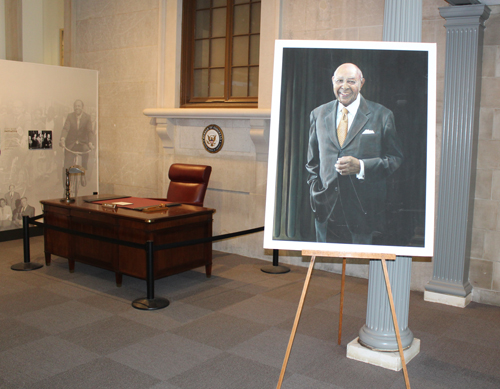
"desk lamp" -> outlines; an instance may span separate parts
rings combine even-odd
[[[65,198],[60,200],[63,203],[71,203],[75,201],[75,199],[70,198],[70,174],[85,174],[85,169],[82,167],[77,165],[73,165],[75,166],[72,166],[68,169],[66,169],[66,187]]]

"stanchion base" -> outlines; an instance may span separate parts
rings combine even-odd
[[[133,307],[140,310],[153,310],[162,309],[166,307],[170,304],[169,300],[162,298],[146,299],[148,298],[140,298],[133,301],[132,304]]]
[[[286,273],[290,271],[290,268],[284,266],[278,265],[277,266],[271,265],[266,265],[261,268],[261,271],[272,274],[281,274]]]
[[[26,262],[20,262],[22,263],[18,263],[11,266],[11,269],[17,271],[29,271],[38,269],[43,267],[43,265],[38,263]]]

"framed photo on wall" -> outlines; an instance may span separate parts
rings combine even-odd
[[[264,243],[265,249],[312,250],[347,252],[384,253],[406,256],[433,256],[435,177],[436,70],[436,44],[417,43],[277,40],[276,45],[274,71]]]

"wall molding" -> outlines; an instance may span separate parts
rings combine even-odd
[[[155,126],[157,132],[162,142],[164,149],[169,150],[174,149],[174,135],[177,124],[177,120],[186,119],[200,119],[231,120],[233,119],[249,121],[249,134],[254,144],[256,152],[256,160],[267,162],[269,147],[269,138],[271,109],[234,109],[214,108],[200,109],[178,108],[148,108],[143,111],[144,115],[151,118],[151,124]]]

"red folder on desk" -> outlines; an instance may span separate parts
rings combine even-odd
[[[115,199],[111,200],[97,201],[93,204],[108,204],[115,205],[120,208],[124,208],[147,212],[149,210],[154,210],[173,206],[180,205],[179,203],[175,203],[164,201],[145,198],[131,197],[125,197],[127,198]]]

